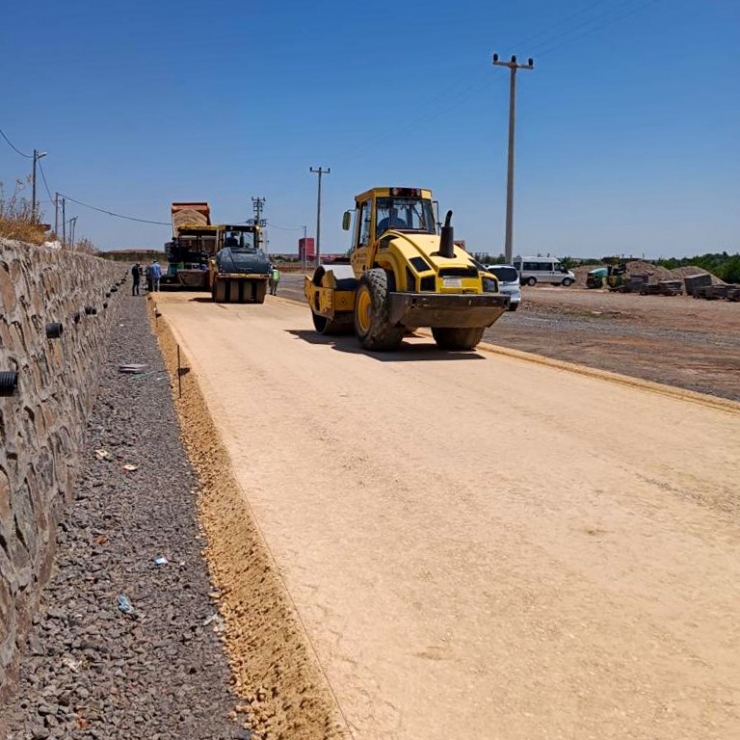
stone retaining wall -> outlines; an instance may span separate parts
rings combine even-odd
[[[8,693],[11,679],[17,667],[20,647],[38,602],[38,593],[50,575],[55,547],[55,533],[66,504],[71,501],[79,452],[86,421],[94,400],[100,368],[105,359],[108,334],[114,321],[116,292],[110,289],[125,276],[127,267],[87,255],[32,246],[0,239],[0,371],[17,371],[19,381],[15,395],[0,398],[0,702]],[[46,324],[61,321],[64,331],[59,339],[46,339]],[[96,308],[97,314],[87,314],[85,307]]]

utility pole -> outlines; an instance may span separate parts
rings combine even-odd
[[[63,230],[62,243],[66,248],[66,198],[62,197],[62,228]]]
[[[75,216],[70,219],[70,232],[71,230],[70,239],[70,243],[72,247],[74,247],[75,239],[75,231],[77,219],[79,217]]]
[[[330,168],[324,169],[320,166],[317,170],[310,166],[310,173],[318,174],[317,216],[316,243],[316,266],[320,266],[320,235],[321,213],[321,193],[322,175],[331,173]]]
[[[32,178],[32,220],[37,223],[37,199],[36,195],[37,187],[36,188],[37,177],[36,173],[38,160],[46,156],[46,152],[40,152],[34,148],[33,153]]]
[[[59,238],[58,228],[59,212],[59,193],[55,192],[54,204],[55,208],[55,213],[54,232],[55,238],[58,242]]]
[[[510,71],[509,129],[508,136],[507,200],[506,215],[505,255],[507,264],[511,264],[513,257],[513,219],[514,197],[514,156],[515,134],[516,100],[516,73],[518,69],[533,70],[534,62],[532,58],[528,59],[527,64],[518,64],[516,56],[512,56],[509,62],[499,61],[499,54],[493,54],[493,66],[499,66],[508,67]]]
[[[267,198],[256,197],[258,198],[252,197],[253,209],[255,215],[254,222],[256,226],[260,229],[257,233],[258,238],[258,242],[255,246],[259,248],[261,245],[261,229],[266,225],[262,218],[262,212]]]

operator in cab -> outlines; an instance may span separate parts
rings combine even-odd
[[[387,216],[378,222],[377,231],[377,238],[389,229],[405,229],[409,227],[405,220],[399,217],[397,209],[393,207],[391,207]]]

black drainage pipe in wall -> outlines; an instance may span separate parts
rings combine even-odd
[[[111,292],[116,292],[118,291],[118,287],[117,286],[113,286],[111,289]]]
[[[85,306],[85,314],[88,315],[96,315],[97,313],[97,308],[87,305],[89,306]]]
[[[0,371],[0,396],[13,396],[17,390],[18,384],[18,373],[14,371]]]
[[[81,314],[79,311],[74,313],[72,318],[73,318],[74,323],[77,324],[80,322],[81,318]]]
[[[47,339],[57,339],[61,337],[63,333],[63,324],[59,322],[54,322],[46,324],[46,335]]]

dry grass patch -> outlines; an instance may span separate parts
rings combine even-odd
[[[17,180],[12,194],[8,194],[4,184],[0,181],[0,237],[35,244],[41,244],[48,239],[46,228],[34,218],[32,203],[23,193],[26,186],[23,181]]]

